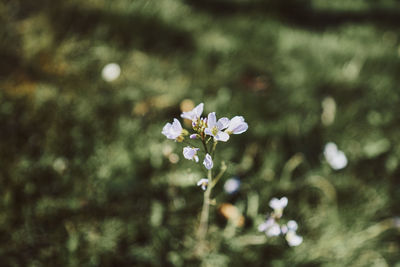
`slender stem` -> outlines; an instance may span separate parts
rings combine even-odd
[[[204,148],[207,154],[209,154],[208,149],[206,143],[204,139],[200,140],[202,141]]]
[[[213,180],[210,186],[211,186],[212,189],[218,182],[225,172],[227,168],[227,167],[224,161],[223,161],[221,165],[222,165],[219,173],[218,174]]]
[[[216,147],[216,146],[218,142],[216,141],[215,140],[212,146],[211,153],[212,158],[214,159],[214,154]]]
[[[207,233],[208,225],[209,213],[210,199],[212,188],[212,186],[207,186],[207,188],[205,192],[204,193],[203,205],[201,214],[199,227],[198,229],[197,236],[199,243],[199,247],[201,247],[202,246],[205,239]],[[212,171],[208,169],[208,184],[211,185],[212,181]]]

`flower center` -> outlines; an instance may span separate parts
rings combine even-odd
[[[214,127],[213,127],[211,131],[213,135],[218,135],[216,134],[220,131],[219,130],[216,126]]]

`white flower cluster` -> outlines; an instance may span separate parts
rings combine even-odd
[[[185,128],[184,130],[178,119],[174,118],[173,123],[168,123],[163,127],[162,134],[168,138],[182,143],[187,135],[191,140],[200,140],[205,149],[204,153],[205,153],[203,164],[207,170],[213,169],[213,160],[210,154],[207,144],[212,139],[216,144],[218,141],[227,142],[232,134],[240,134],[244,132],[248,129],[248,125],[242,116],[236,116],[231,119],[224,117],[217,120],[216,113],[214,112],[209,113],[207,117],[201,117],[203,111],[204,105],[203,102],[190,111],[181,113],[181,117],[192,121],[192,128],[195,132],[191,134]],[[195,161],[196,163],[199,162],[199,157],[197,153],[201,149],[193,146],[187,146],[183,148],[183,155],[186,159]],[[208,179],[201,179],[198,184],[204,191],[206,188],[208,183]]]
[[[301,244],[304,239],[296,233],[298,226],[297,222],[293,220],[288,221],[286,224],[279,224],[279,221],[283,214],[283,209],[288,205],[288,200],[285,196],[280,199],[274,198],[270,200],[269,205],[274,211],[270,214],[264,222],[258,226],[258,230],[265,233],[269,237],[284,235],[286,240],[290,246],[297,246]]]

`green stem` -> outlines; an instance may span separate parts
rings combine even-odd
[[[209,213],[210,199],[212,188],[212,186],[208,186],[205,192],[204,193],[203,205],[201,213],[200,222],[197,234],[197,237],[199,242],[198,244],[201,248],[203,244],[207,233],[208,227]],[[208,169],[208,174],[207,176],[209,185],[212,183],[212,171]]]
[[[204,140],[204,139],[201,140],[202,142],[206,153],[209,154],[207,146],[205,141]]]
[[[218,174],[213,180],[211,184],[212,189],[218,182],[225,172],[227,168],[226,164],[224,163],[226,162],[222,162],[221,164],[221,168],[219,173]]]
[[[214,153],[216,148],[217,142],[218,141],[214,141],[211,151],[211,156],[214,160]]]

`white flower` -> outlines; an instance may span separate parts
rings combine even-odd
[[[240,180],[236,178],[231,178],[227,180],[224,185],[224,189],[228,194],[232,194],[239,190],[240,184]]]
[[[223,129],[227,128],[229,123],[229,119],[225,117],[221,118],[217,122],[215,112],[213,112],[208,115],[207,122],[207,127],[205,130],[205,134],[209,135],[214,137],[215,140],[220,141],[226,142],[229,138],[228,134],[222,131]]]
[[[281,199],[273,198],[270,200],[269,205],[272,209],[276,210],[280,210],[284,209],[287,205],[288,204],[288,200],[287,197],[282,197]]]
[[[102,77],[105,81],[110,82],[111,82],[117,79],[119,76],[121,72],[120,66],[118,64],[114,63],[109,63],[111,64],[107,64],[102,70]]]
[[[288,230],[296,231],[298,229],[298,225],[296,221],[292,220],[291,220],[287,222],[287,226]]]
[[[206,190],[206,189],[208,185],[208,179],[204,178],[200,179],[197,183],[197,186],[202,186],[200,187],[204,190]]]
[[[274,198],[270,200],[269,205],[272,209],[274,209],[275,216],[279,218],[282,216],[283,210],[287,205],[288,204],[288,200],[286,197],[282,197],[281,199]]]
[[[195,108],[190,111],[186,112],[183,112],[181,115],[182,118],[185,118],[193,121],[197,121],[200,117],[203,111],[204,104],[202,103],[201,103],[195,107]]]
[[[192,148],[189,146],[183,148],[183,154],[186,159],[191,160],[195,160],[197,163],[199,160],[199,159],[197,155],[197,150],[198,152],[199,148]]]
[[[207,153],[204,159],[203,163],[205,167],[209,170],[212,169],[213,165],[213,162],[211,156]]]
[[[343,151],[338,150],[337,146],[336,144],[332,142],[328,142],[325,146],[324,150],[324,154],[325,158],[330,166],[335,170],[339,170],[342,169],[347,166],[348,161],[346,156]]]
[[[266,221],[258,226],[258,230],[261,232],[265,232],[266,235],[270,237],[274,236],[278,236],[281,232],[279,224],[272,218],[268,218]]]
[[[164,135],[169,139],[175,139],[179,137],[182,133],[183,129],[180,123],[177,119],[174,118],[174,120],[172,124],[171,123],[167,123],[163,128],[162,133]]]
[[[303,241],[303,238],[301,236],[297,235],[295,231],[291,230],[289,230],[286,235],[286,237],[285,237],[290,247],[291,246],[296,246],[300,245]]]
[[[225,131],[226,133],[231,134],[240,134],[246,131],[247,131],[248,127],[248,124],[247,124],[242,116],[234,116],[229,122],[228,128]]]

